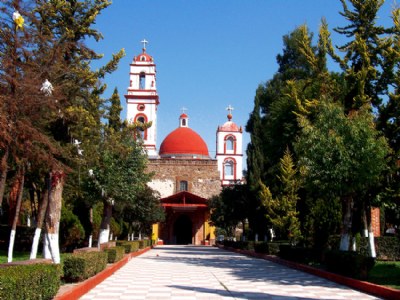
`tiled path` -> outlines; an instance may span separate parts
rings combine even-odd
[[[196,300],[201,299],[275,299],[284,300],[299,299],[378,299],[373,297],[318,277],[282,266],[266,260],[252,258],[213,247],[187,246],[157,246],[157,247],[130,261],[122,268],[79,299],[85,300],[96,299],[100,300],[119,299],[133,300],[138,299],[158,300],[167,299]]]

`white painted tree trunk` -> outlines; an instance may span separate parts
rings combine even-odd
[[[49,201],[46,216],[46,221],[45,225],[46,229],[46,233],[44,235],[44,257],[53,259],[53,263],[60,264],[59,237],[59,230],[61,214],[62,200],[62,196],[64,181],[64,173],[61,171],[53,171],[51,174],[51,184]]]
[[[40,236],[41,234],[41,228],[36,228],[32,244],[31,252],[30,257],[30,259],[36,259]]]
[[[12,262],[13,258],[13,246],[14,246],[16,230],[11,230],[10,237],[8,252],[8,263]]]
[[[99,236],[99,243],[98,241],[99,246],[99,248],[102,243],[107,243],[109,240],[108,241],[110,230],[109,226],[107,229],[100,229]]]
[[[376,258],[376,251],[374,239],[374,234],[371,230],[368,235],[369,251],[369,253],[370,257],[375,258]]]
[[[16,232],[16,228],[18,223],[20,211],[22,200],[24,181],[24,167],[22,166],[18,172],[17,178],[16,178],[15,182],[14,182],[10,192],[10,198],[16,197],[15,215],[14,216],[10,234],[9,248],[8,255],[8,262],[12,262],[13,256],[13,250],[15,239]]]
[[[340,250],[344,251],[348,251],[350,246],[350,236],[347,232],[346,234],[342,234],[341,237],[340,246]]]
[[[92,247],[92,238],[93,238],[92,234],[89,236],[88,247]]]
[[[353,200],[351,196],[344,196],[342,200],[343,219],[342,224],[342,229],[340,246],[340,250],[345,251],[349,251],[350,243],[350,238],[352,223]]]
[[[58,233],[45,233],[44,236],[44,241],[43,254],[44,258],[48,259],[52,259],[53,263],[58,264],[60,263],[59,239],[59,237]]]
[[[353,237],[352,240],[351,251],[355,252],[357,249],[357,242],[355,237]]]

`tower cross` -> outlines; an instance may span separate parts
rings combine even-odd
[[[184,107],[181,108],[182,114],[185,114],[188,109]]]
[[[143,43],[143,48],[145,51],[146,47],[146,44],[149,42],[145,39],[144,39],[140,42]]]
[[[229,114],[232,114],[232,112],[234,109],[231,105],[227,105],[229,106],[225,109],[227,110]]]

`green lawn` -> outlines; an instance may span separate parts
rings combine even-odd
[[[30,252],[18,252],[14,251],[13,254],[13,261],[16,261],[29,260],[30,254]],[[8,251],[6,250],[0,250],[0,263],[7,263],[8,257]],[[38,253],[38,258],[42,258],[41,254]]]
[[[377,261],[373,268],[370,272],[368,280],[370,282],[380,285],[388,286],[396,289],[400,289],[400,262],[387,262]]]

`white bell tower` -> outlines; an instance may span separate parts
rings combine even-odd
[[[145,149],[146,149],[148,156],[154,158],[158,156],[156,148],[157,118],[157,107],[159,103],[159,98],[156,87],[156,66],[154,62],[153,57],[146,53],[146,44],[148,43],[145,39],[142,41],[143,45],[142,53],[134,57],[132,62],[130,65],[130,83],[125,96],[127,107],[127,120],[129,123],[138,122],[147,123],[152,121],[152,125],[148,128],[141,132]]]
[[[242,139],[243,131],[241,125],[239,128],[232,120],[232,114],[233,108],[229,105],[226,109],[229,111],[227,116],[228,120],[224,125],[218,126],[217,130],[216,157],[218,164],[218,168],[222,185],[227,185],[241,183],[243,182],[243,150]]]

